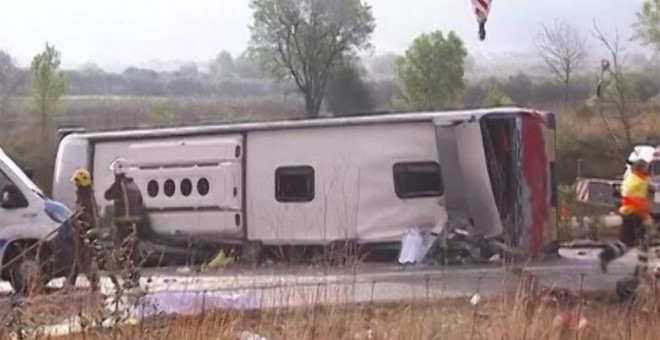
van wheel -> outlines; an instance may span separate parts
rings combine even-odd
[[[631,276],[633,277],[626,277],[621,279],[616,282],[616,288],[615,288],[617,296],[622,300],[627,300],[635,297],[636,291],[640,283],[637,277]]]
[[[13,255],[9,261],[13,261],[8,267],[9,281],[16,294],[24,295],[28,295],[41,292],[49,280],[43,269],[42,263],[39,259],[39,255],[36,249],[27,251],[31,245],[25,244],[14,244],[11,250]],[[15,256],[19,256],[17,259]]]

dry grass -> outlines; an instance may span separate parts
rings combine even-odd
[[[255,311],[217,311],[193,317],[175,316],[150,318],[137,325],[57,337],[42,337],[42,339],[75,340],[100,339],[176,339],[195,340],[218,339],[258,339],[239,337],[245,331],[258,334],[270,340],[281,339],[526,339],[660,339],[660,305],[657,293],[650,289],[640,289],[640,299],[636,303],[616,301],[611,292],[594,292],[580,296],[570,294],[563,298],[550,298],[533,280],[521,281],[518,291],[481,301],[475,307],[466,298],[435,300],[402,301],[389,303],[369,303]],[[34,322],[52,320],[47,312],[64,315],[63,305],[91,305],[87,299],[65,300],[61,296],[55,299],[40,297],[32,301],[31,306],[41,305],[40,309],[27,310],[26,315]],[[587,322],[585,327],[578,330],[556,325],[558,315],[565,312],[572,313],[577,318],[584,318]],[[0,339],[9,338],[0,329]],[[68,313],[77,314],[76,307]],[[28,315],[38,310],[39,315]]]
[[[141,325],[96,335],[82,334],[56,338],[61,339],[107,339],[116,337],[123,339],[144,339],[149,338],[198,340],[205,339],[236,339],[245,330],[271,339],[502,339],[576,339],[578,331],[553,326],[556,318],[561,309],[550,304],[529,305],[522,299],[511,301],[496,299],[485,301],[476,308],[463,299],[455,299],[424,303],[410,303],[357,305],[257,312],[218,312],[196,317],[174,317],[157,320],[149,320]],[[579,339],[660,339],[660,326],[657,322],[660,313],[645,311],[641,308],[592,297],[582,308],[576,307],[569,310],[578,313],[587,320],[587,326],[579,331]]]

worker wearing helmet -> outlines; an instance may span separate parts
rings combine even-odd
[[[653,226],[653,220],[650,214],[648,198],[649,190],[649,178],[648,173],[649,163],[643,160],[637,160],[632,164],[630,173],[626,176],[621,185],[619,208],[618,211],[622,217],[623,223],[621,227],[618,239],[615,243],[606,245],[605,249],[599,254],[601,269],[607,272],[607,265],[612,261],[626,254],[629,249],[638,245],[645,235],[645,227],[649,227]],[[648,262],[648,258],[643,255],[638,257],[639,262]]]
[[[141,220],[143,201],[139,188],[135,183],[132,178],[128,176],[129,165],[123,158],[119,158],[112,163],[110,167],[115,176],[115,180],[108,190],[104,194],[105,199],[114,201],[114,221],[121,251],[120,260],[122,265],[127,265],[129,272],[129,279],[132,284],[137,284],[139,279],[137,269],[135,265],[137,258],[137,246],[138,226]]]
[[[99,290],[99,281],[98,270],[93,251],[91,247],[91,242],[86,242],[88,239],[89,231],[97,226],[99,219],[97,206],[92,187],[92,182],[90,173],[86,169],[80,168],[74,172],[71,181],[76,185],[76,203],[79,214],[77,219],[73,222],[74,260],[70,274],[67,278],[67,282],[70,286],[74,286],[78,275],[83,271],[89,281],[93,291]]]

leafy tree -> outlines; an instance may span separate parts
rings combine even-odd
[[[46,43],[45,50],[33,58],[31,66],[31,90],[33,99],[36,105],[42,127],[45,127],[55,108],[57,102],[65,92],[65,78],[63,72],[59,69],[60,65],[60,53],[54,47]]]
[[[393,107],[393,100],[397,92],[397,86],[393,79],[389,78],[384,78],[382,79],[369,81],[368,85],[374,102],[374,106],[373,111],[390,111]]]
[[[184,78],[193,79],[197,78],[199,73],[197,64],[193,62],[189,62],[182,65],[181,65],[179,69],[175,72],[175,76]]]
[[[398,56],[393,53],[387,53],[382,55],[377,56],[368,61],[369,69],[370,73],[374,76],[391,78],[393,71],[394,63]]]
[[[660,88],[654,78],[649,76],[645,74],[637,73],[639,74],[630,74],[629,76],[631,83],[633,91],[637,95],[637,99],[642,102],[645,102],[655,96],[660,92]]]
[[[366,71],[358,69],[358,65],[351,63],[347,63],[343,67],[339,68],[332,76],[329,83],[326,96],[329,111],[336,114],[343,114],[366,113],[372,110],[375,105],[369,87],[363,81],[362,76]]]
[[[532,81],[529,76],[523,73],[519,73],[519,74],[509,77],[507,83],[503,86],[503,91],[510,94],[511,99],[518,103],[522,103],[527,104],[532,103],[533,99],[533,91],[534,85]]]
[[[149,96],[159,96],[164,94],[164,84],[159,73],[154,70],[134,67],[128,67],[122,74],[125,84],[127,93]]]
[[[465,88],[464,77],[464,60],[467,54],[463,41],[452,31],[445,37],[442,32],[438,31],[429,34],[423,34],[416,38],[405,54],[397,59],[395,63],[395,78],[405,101],[410,108],[429,110],[442,108],[457,101]]]
[[[318,116],[330,76],[342,60],[353,55],[356,51],[369,47],[370,36],[376,26],[371,11],[371,7],[359,0],[250,0],[250,6],[253,11],[253,23],[250,28],[251,32],[250,50],[272,74],[281,79],[292,79],[304,97],[307,114],[311,117]]]
[[[242,53],[239,57],[234,60],[235,69],[237,74],[240,78],[255,79],[263,79],[268,77],[265,73],[258,60],[248,53]]]
[[[487,107],[494,107],[507,106],[514,105],[514,103],[508,95],[497,86],[492,86],[488,92],[484,100],[483,105]]]
[[[487,93],[487,89],[482,83],[478,82],[474,82],[468,84],[464,93],[462,97],[462,103],[464,106],[471,107],[481,106],[484,99]]]
[[[652,45],[656,50],[660,50],[660,0],[646,0],[643,4],[641,9],[637,14],[637,20],[634,25],[636,33],[635,38],[641,41],[644,46]]]
[[[464,68],[466,73],[469,74],[474,72],[477,68],[477,58],[473,55],[468,54],[465,59],[464,62]]]
[[[0,115],[4,114],[10,101],[12,95],[15,95],[20,84],[22,76],[20,71],[16,66],[14,59],[7,53],[1,50],[0,51]]]
[[[218,79],[223,79],[232,78],[236,77],[236,66],[233,58],[231,54],[227,51],[223,51],[218,54],[214,60],[212,60],[209,66],[209,70],[212,77]]]
[[[104,70],[97,65],[93,63],[84,63],[79,69],[79,70],[82,74],[89,75],[99,76],[104,74]]]

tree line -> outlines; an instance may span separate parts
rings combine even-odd
[[[359,52],[371,50],[370,38],[376,26],[371,7],[360,0],[249,0],[253,13],[248,50],[236,58],[226,52],[219,53],[203,71],[194,62],[181,66],[178,70],[159,72],[145,68],[131,67],[119,73],[110,73],[90,64],[76,70],[60,70],[60,53],[47,43],[45,50],[34,58],[29,70],[19,69],[8,54],[0,51],[0,112],[12,95],[31,95],[41,119],[45,121],[62,95],[212,96],[276,96],[294,94],[300,98],[309,117],[316,117],[323,109],[338,114],[390,110],[430,110],[469,106],[516,104],[523,105],[540,105],[562,101],[570,108],[593,97],[617,107],[622,119],[632,110],[627,103],[650,100],[660,92],[658,68],[651,64],[640,72],[631,72],[625,63],[618,36],[606,37],[595,24],[591,35],[611,52],[606,58],[609,66],[599,74],[585,71],[587,35],[559,21],[550,26],[542,26],[534,40],[534,47],[547,70],[541,77],[529,72],[503,78],[488,78],[470,82],[466,81],[466,71],[474,61],[470,59],[463,41],[455,32],[437,31],[423,34],[416,38],[402,55],[385,55],[367,67],[358,56]],[[660,15],[660,0],[647,0],[639,12],[636,24],[637,39],[660,50],[659,25],[654,18]],[[589,109],[579,111],[587,115]],[[602,82],[596,87],[597,78]]]

